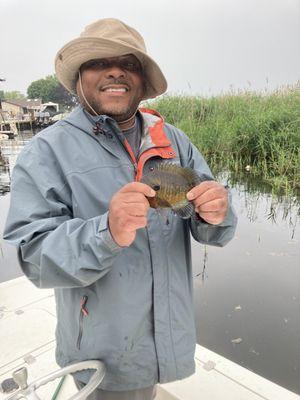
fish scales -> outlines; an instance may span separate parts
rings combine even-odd
[[[151,207],[156,209],[165,208],[170,208],[178,215],[183,218],[188,218],[194,213],[194,205],[186,199],[186,193],[202,181],[195,171],[190,168],[180,166],[170,162],[163,162],[157,164],[143,175],[141,182],[150,185],[156,192],[156,196],[153,198],[148,198]]]

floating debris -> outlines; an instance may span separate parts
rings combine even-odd
[[[289,240],[288,244],[297,244],[298,242],[298,240],[294,239],[290,241]]]
[[[287,253],[283,252],[278,253],[274,252],[270,252],[267,254],[271,256],[275,257],[274,256],[278,257],[282,257],[291,256]]]
[[[256,355],[260,355],[260,353],[256,351],[252,346],[249,351],[251,353],[255,354]]]
[[[230,341],[234,344],[238,344],[242,342],[242,338],[235,338],[237,339],[233,339]]]
[[[239,305],[235,307],[235,310],[241,310],[243,308]]]

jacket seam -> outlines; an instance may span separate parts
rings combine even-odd
[[[171,314],[170,295],[170,272],[169,261],[167,257],[168,274],[167,272],[168,286],[168,303],[169,313],[168,311],[169,317],[169,322],[170,336],[172,345],[172,349],[174,361],[176,372],[176,377],[178,374],[178,369],[176,357],[175,352],[173,335],[172,331],[173,331],[172,321]]]
[[[172,331],[172,324],[171,311],[170,292],[170,269],[168,257],[166,259],[167,269],[168,292],[168,305],[169,325],[169,329],[171,342],[172,348],[172,353],[174,361],[176,372],[176,377],[178,374],[178,369],[176,357],[175,353],[174,342]],[[160,223],[161,225],[161,220]]]
[[[99,169],[108,168],[119,168],[119,167],[124,165],[128,165],[132,166],[132,164],[130,162],[126,163],[124,162],[117,166],[110,165],[106,165],[100,166],[100,165],[96,167],[88,169],[83,171],[77,170],[71,171],[65,174],[66,178],[67,177],[73,174],[83,174]]]

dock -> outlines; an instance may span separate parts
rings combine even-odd
[[[28,130],[32,131],[36,126],[36,121],[32,119],[9,119],[4,121],[0,122],[0,133],[5,133],[10,132],[14,134],[15,136],[20,132],[25,131],[23,130]]]
[[[47,289],[37,289],[24,276],[0,284],[0,386],[7,379],[11,378],[13,371],[24,366],[28,369],[28,383],[58,369],[54,356],[56,315],[53,290]],[[158,386],[156,400],[300,400],[300,396],[256,374],[237,364],[202,346],[197,345],[195,355],[196,373],[189,378]],[[77,393],[72,378],[68,376],[56,398],[62,400],[68,400],[71,395]],[[38,393],[41,399],[50,399],[60,382],[54,381],[38,389]],[[12,393],[0,393],[0,400],[5,399]]]

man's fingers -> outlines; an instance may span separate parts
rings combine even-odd
[[[190,190],[187,194],[187,198],[192,201],[195,207],[196,212],[207,222],[211,224],[218,224],[223,221],[226,216],[228,205],[228,192],[222,185],[215,181],[205,181],[196,186]]]
[[[203,203],[195,201],[195,207],[198,213],[205,212],[219,212],[226,208],[227,204],[225,200],[223,199],[217,199]]]
[[[216,199],[222,199],[227,198],[227,192],[225,188],[223,186],[216,182],[208,181],[209,182],[204,182],[199,185],[195,187],[189,192],[188,191],[187,198],[190,200],[194,200],[194,202],[195,206],[199,206],[201,204],[212,201]],[[193,194],[192,198],[190,198],[189,194]]]
[[[133,203],[142,203],[146,205],[149,204],[149,203],[145,195],[139,192],[123,192],[119,198],[122,202],[130,204]]]
[[[146,227],[147,223],[147,217],[146,219],[147,212],[150,206],[146,197],[153,197],[156,193],[151,187],[143,183],[137,182],[132,182],[122,187],[112,198],[109,207],[109,225],[111,234],[115,241],[117,243],[121,246],[129,246],[135,238],[135,232],[137,229]]]
[[[141,193],[148,197],[154,197],[156,194],[156,192],[149,186],[143,183],[139,182],[132,182],[128,184],[127,184],[120,189],[119,193],[120,193],[132,192]]]
[[[224,220],[224,216],[223,213],[213,212],[201,212],[203,213],[199,214],[204,220],[210,224],[211,224],[215,225],[220,223]]]
[[[215,181],[205,181],[203,182],[191,189],[187,194],[188,201],[189,200],[193,200],[198,197],[200,196],[208,190],[216,187],[220,185]]]
[[[206,192],[201,196],[200,196],[194,200],[194,203],[195,207],[201,207],[207,204],[211,204],[212,206],[217,205],[219,209],[227,206],[228,198],[224,188],[224,192],[223,190],[217,191],[210,191]]]

